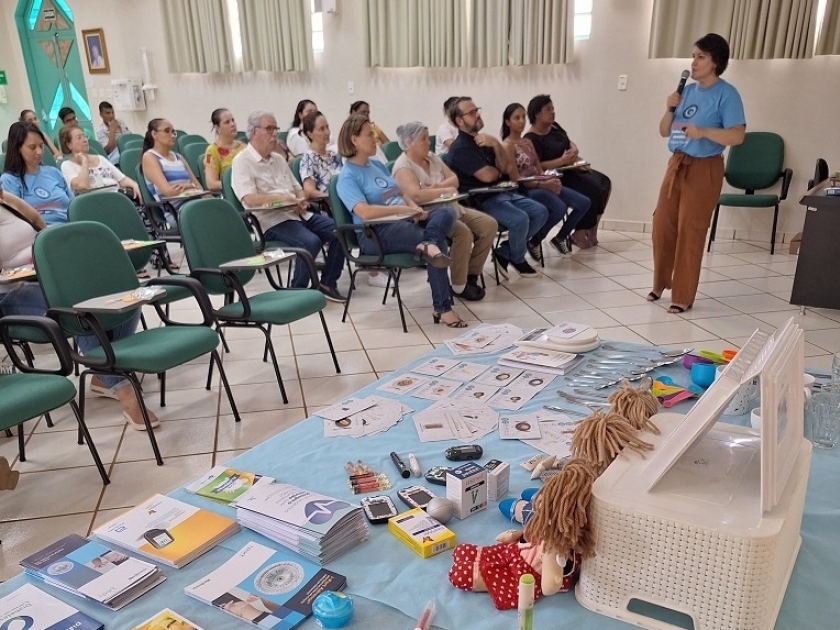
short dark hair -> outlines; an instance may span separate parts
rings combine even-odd
[[[58,113],[58,117],[63,123],[66,116],[71,114],[76,115],[76,112],[72,108],[68,107],[62,107]]]
[[[715,33],[709,33],[696,41],[694,45],[702,51],[710,55],[715,65],[715,72],[716,76],[721,76],[728,66],[730,54],[730,50],[727,40],[720,35]]]
[[[41,139],[42,143],[45,142],[45,137],[38,127],[31,123],[18,121],[12,124],[9,128],[6,153],[4,163],[4,171],[14,174],[20,178],[23,190],[27,189],[24,179],[26,167],[20,150],[26,140],[28,134],[33,133],[38,135]]]
[[[98,108],[98,109],[101,114],[104,110],[109,109],[113,110],[114,108],[112,104],[107,101],[103,101],[99,103]]]
[[[457,126],[456,118],[462,116],[462,112],[460,112],[460,104],[463,102],[472,100],[472,98],[468,96],[460,96],[462,97],[457,97],[450,107],[447,113],[449,118],[453,125]]]
[[[316,121],[319,117],[323,116],[322,112],[317,110],[309,114],[304,118],[301,124],[301,131],[306,138],[310,140],[309,135],[314,130]]]
[[[366,105],[370,107],[368,102],[360,100],[351,103],[349,113],[354,115],[362,106]]]
[[[527,109],[527,115],[530,124],[534,124],[537,116],[543,108],[552,103],[550,95],[542,94],[534,97],[530,100]]]
[[[35,114],[34,110],[29,109],[25,109],[20,112],[19,121],[25,121],[25,118],[27,114],[31,112],[31,113]]]

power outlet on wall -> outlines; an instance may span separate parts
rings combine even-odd
[[[626,91],[628,88],[628,75],[620,75],[618,79],[618,91]]]
[[[352,94],[351,95],[355,93],[355,87],[354,82],[350,81],[347,83],[348,94]]]

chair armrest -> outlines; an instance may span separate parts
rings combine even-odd
[[[372,266],[379,266],[383,263],[385,252],[377,232],[373,226],[364,224],[347,224],[345,225],[337,226],[336,231],[339,241],[344,251],[346,258],[357,265],[360,258],[352,253],[347,246],[343,237],[342,232],[364,230],[365,234],[372,240],[377,249],[377,260],[370,264]]]
[[[183,276],[171,276],[165,277],[153,278],[147,282],[147,286],[176,286],[183,287],[189,290],[195,298],[198,304],[204,319],[200,325],[211,327],[215,324],[215,319],[209,297],[206,291],[200,282],[194,278]],[[159,302],[154,302],[153,304],[161,320],[167,325],[195,325],[195,324],[176,322],[172,321],[165,313]]]
[[[787,167],[781,174],[782,178],[782,183],[780,195],[780,200],[784,200],[787,197],[793,174],[792,169]]]
[[[69,345],[58,323],[48,317],[26,316],[7,316],[0,319],[0,337],[8,355],[17,369],[22,373],[51,374],[67,376],[73,372],[73,362]],[[59,369],[55,370],[38,369],[30,366],[18,356],[10,330],[12,326],[34,328],[45,334],[53,348],[59,360]]]
[[[70,355],[74,362],[92,367],[108,369],[113,366],[115,359],[111,345],[111,341],[97,318],[91,313],[74,308],[54,307],[48,309],[46,315],[60,325],[59,318],[64,317],[71,317],[75,318],[81,329],[90,331],[97,339],[104,352],[105,357],[100,360],[91,359],[71,350]]]
[[[259,244],[259,251],[263,251],[266,245],[265,236],[259,222],[253,213],[246,211],[244,214],[245,221],[249,226],[252,232],[257,236]]]
[[[190,277],[200,281],[202,276],[208,276],[221,277],[225,285],[235,291],[243,308],[243,314],[239,316],[224,315],[224,319],[247,321],[250,317],[251,312],[250,305],[246,292],[239,278],[233,271],[210,268],[198,268],[191,270]],[[214,308],[213,312],[216,317],[220,316]]]
[[[310,278],[310,284],[313,289],[318,289],[320,284],[318,278],[317,268],[313,257],[308,251],[302,248],[284,246],[282,251],[287,252],[295,253],[298,259],[302,261],[306,265]]]

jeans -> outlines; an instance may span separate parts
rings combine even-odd
[[[418,244],[425,242],[434,243],[443,253],[447,253],[446,236],[454,226],[457,216],[452,208],[442,207],[431,212],[427,221],[422,226],[408,221],[377,225],[374,227],[386,254],[403,253],[415,253]],[[437,268],[427,264],[428,280],[431,288],[434,312],[440,314],[451,311],[450,288],[447,268]],[[373,240],[363,232],[358,232],[358,240],[363,253],[373,255],[377,254],[378,250]]]
[[[43,316],[47,309],[45,298],[38,283],[30,282],[24,282],[10,286],[11,290],[7,293],[0,293],[0,315],[8,316],[15,315],[38,316]]]
[[[120,325],[113,329],[107,332],[109,337],[112,341],[116,341],[131,336],[136,330],[141,314],[141,309],[137,308],[133,313],[131,317]],[[100,343],[95,335],[86,335],[84,336],[77,336],[75,339],[80,350],[84,354],[96,348],[100,347]],[[124,378],[115,376],[103,375],[98,376],[107,388],[112,388],[119,387],[129,384]]]
[[[480,209],[496,219],[500,226],[507,228],[509,234],[508,240],[499,246],[498,253],[514,263],[525,263],[526,244],[544,225],[548,217],[548,211],[545,206],[520,194],[505,192],[486,197],[480,204]]]
[[[342,273],[345,257],[335,234],[335,225],[332,219],[320,214],[314,214],[307,220],[286,220],[265,231],[265,240],[277,240],[285,243],[292,247],[302,248],[308,251],[315,260],[320,250],[322,242],[328,246],[325,264],[321,272],[321,284],[333,288],[337,287],[337,282]],[[303,261],[297,260],[291,287],[302,288],[309,286],[309,274],[308,269]]]
[[[548,212],[548,219],[534,237],[534,241],[541,241],[545,239],[552,228],[559,223],[563,222],[557,236],[558,239],[562,240],[569,236],[577,224],[586,214],[590,207],[590,200],[585,196],[571,189],[563,186],[559,195],[545,189],[527,189],[527,195],[547,208]],[[571,213],[566,220],[567,209],[571,209]]]

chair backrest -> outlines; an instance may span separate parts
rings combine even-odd
[[[236,139],[242,142],[247,144],[248,143],[248,139],[247,134],[245,131],[238,131],[236,135]]]
[[[827,161],[822,158],[818,158],[815,165],[815,170],[813,179],[809,180],[808,185],[809,190],[818,184],[829,178],[829,167]]]
[[[193,172],[205,188],[203,159],[208,145],[206,142],[202,143],[195,142],[189,144],[184,147],[182,154],[185,161],[194,170],[198,164],[198,169]]]
[[[220,264],[255,255],[250,235],[237,210],[225,199],[210,198],[187,202],[180,211],[180,225],[183,245],[185,250],[190,269],[209,268],[218,268]],[[231,289],[225,285],[219,277],[203,276],[200,280],[210,294],[230,293]],[[244,285],[255,276],[255,271],[242,270],[235,272]]]
[[[187,134],[183,136],[179,134],[176,141],[176,151],[183,154],[184,147],[190,144],[198,142],[199,143],[204,143],[205,147],[209,143],[204,137],[196,134]]]
[[[131,133],[126,133],[120,135],[117,139],[117,146],[121,154],[127,149],[134,146],[142,147],[143,139],[142,135]]]
[[[113,192],[99,192],[81,195],[74,198],[71,202],[68,209],[68,218],[70,222],[87,221],[93,221],[104,224],[112,230],[120,240],[132,239],[137,240],[148,240],[149,236],[141,218],[132,202],[124,195]],[[149,247],[127,251],[128,255],[131,260],[135,270],[143,269],[151,259],[152,251]]]
[[[391,161],[387,162],[386,167],[389,173],[393,173],[393,168],[397,160],[389,160]]]
[[[302,156],[297,156],[299,157],[294,158],[290,164],[290,168],[292,173],[298,182],[298,183],[302,185],[302,181],[300,173],[300,167],[302,159]]]
[[[48,306],[54,308],[72,308],[75,304],[93,298],[115,293],[132,291],[139,286],[136,272],[117,235],[108,227],[100,223],[89,221],[80,221],[52,226],[38,233],[33,244],[33,257],[39,281]],[[124,314],[96,316],[105,330],[111,330],[133,316],[130,311]],[[65,332],[75,335],[91,334],[82,328],[75,317],[61,316],[58,321]]]
[[[430,146],[430,151],[433,152],[435,151],[436,143],[436,135],[431,135],[429,136]]]
[[[351,213],[344,204],[337,193],[337,186],[341,173],[333,176],[330,181],[329,196],[333,214],[333,218],[336,228],[347,225],[353,224]],[[352,230],[341,230],[337,232],[339,238],[343,238],[348,251],[359,247],[358,240],[356,236],[356,232]]]
[[[120,170],[129,177],[135,178],[136,176],[138,166],[142,160],[142,146],[136,148],[131,146],[123,150],[121,148],[120,163]]]
[[[281,142],[286,143],[288,134],[288,131],[278,131],[277,133],[277,137]]]
[[[41,164],[47,166],[51,166],[58,167],[56,160],[53,155],[49,150],[44,150],[42,157]]]
[[[391,141],[382,145],[382,150],[384,154],[388,160],[396,160],[403,152],[399,145],[397,141]]]
[[[89,148],[89,153],[94,154],[105,157],[107,159],[108,155],[103,146],[94,138],[88,136]]]
[[[229,168],[223,171],[221,179],[222,185],[222,197],[232,205],[240,214],[244,214],[245,210],[239,199],[237,197],[232,187],[232,168]]]
[[[0,152],[5,153],[8,144],[8,140],[7,139],[3,139],[0,143]]]
[[[782,175],[784,164],[784,142],[780,135],[770,132],[746,132],[744,143],[730,148],[726,164],[725,177],[728,184],[734,188],[752,191],[765,189],[774,185]]]

